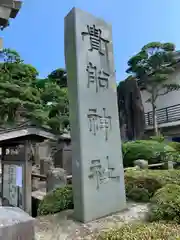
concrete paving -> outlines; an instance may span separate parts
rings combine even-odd
[[[69,210],[53,215],[37,218],[35,229],[36,233],[36,240],[91,240],[95,240],[99,232],[109,229],[113,227],[121,227],[124,223],[128,223],[133,221],[144,220],[148,211],[148,204],[136,203],[128,203],[128,207],[125,211],[115,214],[84,224],[74,221],[72,217],[73,210]]]

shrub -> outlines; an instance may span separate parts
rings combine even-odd
[[[150,200],[150,199],[159,188],[163,187],[167,184],[179,184],[180,186],[180,171],[176,170],[139,170],[141,171],[135,170],[129,170],[125,172],[125,178],[126,194],[127,198],[131,199],[135,201],[139,201],[146,202]]]
[[[160,136],[151,136],[150,139],[161,143],[162,141],[163,143],[165,139],[163,135],[158,135]]]
[[[53,214],[61,211],[67,209],[72,209],[73,207],[73,200],[72,185],[71,187],[70,185],[63,188],[59,188],[46,195],[42,201],[40,203],[38,209],[38,215],[44,215]]]
[[[176,170],[140,170],[142,171],[134,170],[128,170],[125,174],[126,195],[130,199],[137,201],[142,201],[147,202],[154,195],[155,191],[167,184],[175,184],[180,185],[180,171]],[[38,215],[44,215],[56,213],[66,209],[73,209],[73,199],[72,186],[70,185],[63,188],[59,188],[48,194],[44,198],[39,205],[38,211]]]
[[[152,240],[162,240],[179,239],[180,235],[180,226],[175,224],[164,224],[156,223],[144,224],[141,223],[137,224],[126,224],[120,228],[118,229],[111,230],[107,232],[100,235],[97,239],[98,240],[139,240],[143,239]]]
[[[156,190],[162,187],[162,185],[159,181],[154,178],[148,176],[134,175],[134,172],[137,172],[132,170],[132,171],[129,171],[125,174],[125,178],[126,194],[127,198],[131,199],[135,201],[146,202],[148,202],[151,197],[152,197]],[[131,172],[132,172],[132,176],[131,173]]]
[[[150,216],[150,220],[153,221],[161,221],[159,220],[173,221],[179,224],[180,222],[180,186],[175,184],[167,184],[167,185],[160,189],[156,192],[151,200],[151,205],[149,214]]]
[[[122,147],[123,155],[123,159],[124,167],[132,167],[135,160],[140,159],[148,160],[149,164],[151,164],[159,162],[164,161],[164,158],[171,154],[176,153],[175,149],[162,142],[160,143],[156,141],[150,140],[138,140],[140,141],[136,141],[128,142],[124,143]]]
[[[180,143],[178,142],[169,142],[168,145],[173,148],[180,154]]]

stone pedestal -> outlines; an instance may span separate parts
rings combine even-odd
[[[35,235],[34,230],[34,226],[35,220],[26,213],[20,209],[19,208],[11,207],[0,207],[0,240],[20,240],[18,239],[25,240],[34,240]]]
[[[134,166],[137,166],[141,169],[148,169],[148,161],[141,159],[136,160],[134,162]]]
[[[48,172],[50,168],[51,164],[50,163],[50,159],[40,159],[40,174],[43,175],[47,175]]]
[[[32,178],[32,191],[34,191],[38,189],[39,187],[39,179],[37,178]],[[33,166],[32,167],[32,173],[36,174],[40,174],[40,166],[39,165],[35,165]]]
[[[173,161],[168,161],[168,169],[174,169],[174,166]]]
[[[12,9],[1,5],[0,6],[0,26],[6,26],[8,24],[8,20],[10,16],[11,10]]]
[[[56,151],[53,157],[54,159],[54,165],[55,167],[59,167],[65,169],[67,174],[68,175],[72,175],[72,148],[70,144],[66,145],[65,142],[61,149]]]
[[[53,191],[54,189],[59,188],[66,186],[67,183],[66,172],[64,169],[60,168],[53,168],[49,170],[47,176],[47,184],[46,186],[47,192]]]
[[[174,165],[173,161],[167,161],[167,163],[166,161],[162,167],[164,169],[168,169],[169,170],[174,169]]]

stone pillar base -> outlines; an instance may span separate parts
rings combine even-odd
[[[14,207],[0,207],[0,240],[19,240],[17,239],[26,240],[34,240],[35,238],[35,233],[34,228],[35,220],[22,210],[18,208]]]
[[[48,171],[47,178],[47,183],[46,188],[47,192],[53,191],[54,189],[63,187],[67,185],[67,180],[66,171],[64,169],[60,168],[52,168],[52,169]]]

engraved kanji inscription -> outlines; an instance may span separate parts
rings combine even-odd
[[[106,50],[107,46],[107,45],[109,42],[109,41],[103,38],[102,37],[102,30],[98,28],[97,29],[95,25],[91,26],[87,25],[87,32],[82,32],[82,37],[84,41],[84,36],[89,36],[90,42],[90,46],[89,51],[93,51],[94,50],[98,51],[101,55],[105,55]],[[104,51],[103,49],[103,44],[105,49]]]
[[[98,70],[96,66],[94,66],[90,61],[86,69],[86,70],[88,73],[88,80],[87,87],[90,88],[91,84],[95,85],[96,94],[99,90],[100,89],[108,89],[109,87],[109,79],[110,75],[103,70]]]
[[[108,176],[108,178],[111,179],[119,180],[120,178],[120,176],[114,175],[113,174],[115,170],[115,167],[111,165],[109,158],[109,156],[106,156],[107,163],[107,167],[108,171],[107,170]]]
[[[109,136],[109,132],[112,128],[111,119],[113,118],[107,114],[107,112],[106,108],[103,108],[102,111],[102,115],[98,114],[96,108],[92,109],[89,109],[89,113],[87,115],[89,127],[89,130],[95,137],[99,131],[104,131],[105,139],[107,141]]]
[[[90,165],[90,171],[89,178],[91,179],[95,179],[96,181],[96,187],[97,191],[99,189],[101,184],[106,183],[110,180],[118,180],[119,182],[120,176],[114,175],[113,175],[115,168],[111,166],[110,165],[109,157],[107,155],[106,157],[106,161],[102,161],[105,162],[105,166],[102,166],[101,161],[100,159],[91,160]]]
[[[111,120],[112,118],[111,116],[107,115],[107,111],[106,108],[103,108],[103,114],[100,118],[100,129],[104,130],[105,132],[105,138],[106,142],[108,140],[108,136],[109,132],[112,128]]]
[[[100,185],[101,184],[103,179],[104,171],[103,167],[102,167],[100,159],[94,159],[96,160],[91,160],[90,172],[89,177],[90,178],[96,179],[96,188],[99,189]]]
[[[97,113],[97,109],[89,109],[89,112],[87,116],[88,117],[89,131],[94,135],[96,135],[99,129],[99,117],[100,117]]]

